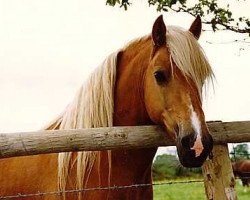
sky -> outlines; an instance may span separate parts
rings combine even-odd
[[[133,39],[150,33],[154,21],[161,13],[155,11],[155,7],[150,7],[143,1],[135,1],[127,12],[118,7],[113,8],[105,5],[105,0],[99,1],[95,0],[91,1],[74,0],[70,1],[64,0],[0,0],[0,107],[0,133],[7,132],[32,131],[40,129],[61,113],[74,96],[77,90],[91,71],[103,61],[106,56],[120,48]],[[203,107],[207,120],[237,121],[242,120],[250,120],[250,77],[250,68],[249,63],[250,43],[232,43],[235,39],[242,40],[249,36],[225,31],[215,32],[211,31],[204,31],[200,39],[200,43],[204,49],[215,73],[216,79],[213,90],[211,86],[204,99]],[[194,18],[186,14],[176,13],[164,13],[164,22],[168,25],[176,25],[188,29]],[[244,1],[232,6],[234,13],[249,16],[250,1]],[[210,30],[209,26],[204,26],[204,30]]]

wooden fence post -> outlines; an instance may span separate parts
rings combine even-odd
[[[205,161],[205,162],[202,167],[203,174],[204,178],[204,182],[206,195],[208,200],[237,200],[237,197],[235,187],[236,182],[235,181],[234,175],[232,169],[231,161],[230,161],[228,148],[227,144],[223,144],[225,145],[214,145],[214,147],[211,155],[209,159]]]

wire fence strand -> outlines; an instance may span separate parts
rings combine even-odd
[[[15,195],[1,196],[0,195],[0,199],[14,199],[21,198],[36,197],[40,196],[40,197],[44,196],[55,195],[59,196],[65,194],[75,193],[79,193],[93,191],[98,191],[117,190],[127,189],[136,188],[146,187],[157,186],[161,186],[175,184],[194,183],[203,183],[203,180],[199,179],[197,180],[180,181],[176,181],[162,182],[156,183],[136,184],[120,186],[116,186],[100,187],[92,188],[76,189],[61,191],[60,191],[40,192],[28,194],[23,194],[19,193]]]

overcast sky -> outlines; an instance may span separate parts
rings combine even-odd
[[[144,1],[138,1],[125,12],[123,9],[105,6],[105,0],[95,0],[91,1],[75,0],[68,1],[64,0],[0,0],[0,132],[30,131],[39,129],[62,112],[73,97],[86,76],[110,53],[115,51],[134,38],[150,33],[154,21],[159,14],[153,8],[149,8]],[[202,35],[200,41],[214,70],[216,77],[215,87],[210,89],[204,101],[204,110],[208,120],[221,120],[225,121],[250,120],[250,68],[249,64],[250,48],[249,43],[230,43],[236,39],[244,40],[247,36],[224,31],[216,33],[211,31],[205,31]],[[164,18],[167,25],[177,25],[188,29],[194,18],[184,14],[164,13]],[[250,5],[249,1],[243,1],[243,5],[237,4],[235,12],[249,17],[249,11]],[[203,27],[207,30],[210,27]]]

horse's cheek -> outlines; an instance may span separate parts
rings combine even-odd
[[[161,124],[162,122],[162,114],[164,110],[164,106],[163,101],[164,103],[164,98],[158,86],[154,84],[154,80],[151,80],[153,81],[147,83],[145,88],[145,92],[144,96],[145,106],[149,116],[153,122],[157,124]]]

